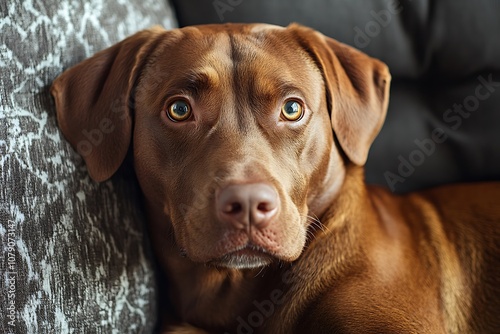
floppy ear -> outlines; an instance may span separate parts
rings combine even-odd
[[[388,105],[390,81],[391,77],[388,68],[385,64],[349,46],[327,37],[316,31],[297,25],[292,25],[290,28],[295,30],[300,43],[313,58],[319,67],[324,79],[332,127],[341,147],[352,162],[358,165],[364,165],[367,159],[369,149],[383,124]]]
[[[84,158],[90,175],[96,181],[101,182],[111,177],[122,163],[126,155],[131,141],[132,121],[131,111],[134,86],[147,57],[156,45],[159,38],[165,30],[159,26],[136,33],[119,43],[100,52],[62,73],[52,84],[51,93],[55,99],[58,123],[65,137],[71,144]]]

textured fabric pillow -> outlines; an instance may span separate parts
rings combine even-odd
[[[83,161],[63,138],[57,126],[54,106],[48,90],[53,79],[64,70],[96,52],[121,40],[134,32],[158,24],[170,29],[177,24],[167,1],[150,0],[116,1],[94,0],[63,0],[57,1],[20,0],[0,2],[0,249],[0,333],[127,333],[152,332],[156,319],[156,283],[151,257],[145,235],[144,218],[139,207],[138,188],[123,174],[99,185],[90,180]]]

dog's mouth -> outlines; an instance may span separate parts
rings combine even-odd
[[[232,269],[250,269],[262,267],[269,265],[273,260],[273,256],[260,247],[252,245],[245,245],[218,258],[214,260],[210,261],[210,264],[218,267],[222,267]]]

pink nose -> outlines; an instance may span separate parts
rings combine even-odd
[[[276,191],[269,185],[262,183],[255,183],[253,184],[235,184],[225,187],[219,194],[217,200],[217,212],[220,219],[225,222],[239,229],[246,229],[251,225],[260,228],[265,228],[272,220],[278,211],[279,201]]]

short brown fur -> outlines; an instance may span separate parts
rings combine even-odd
[[[91,177],[99,182],[110,178],[122,163],[130,147],[133,152],[135,172],[144,194],[153,244],[170,284],[168,293],[176,312],[167,316],[164,331],[170,333],[219,333],[223,332],[286,333],[500,333],[500,187],[499,183],[448,186],[403,196],[364,183],[363,168],[371,144],[383,124],[388,102],[390,74],[383,63],[310,29],[296,25],[285,28],[266,25],[225,25],[196,26],[168,31],[159,28],[143,31],[65,71],[53,84],[59,124],[68,141],[83,155]],[[279,214],[269,227],[244,231],[231,229],[220,222],[213,206],[220,191],[231,184],[251,184],[256,182],[271,185],[279,198]],[[251,269],[221,267],[236,249],[250,243],[261,250],[268,267]],[[188,122],[173,123],[165,114],[165,107],[180,96],[188,100],[194,113]],[[280,118],[280,107],[291,95],[305,101],[306,112],[298,122],[289,122]],[[100,143],[93,145],[84,132],[102,135]],[[248,318],[260,311],[262,321]]]

